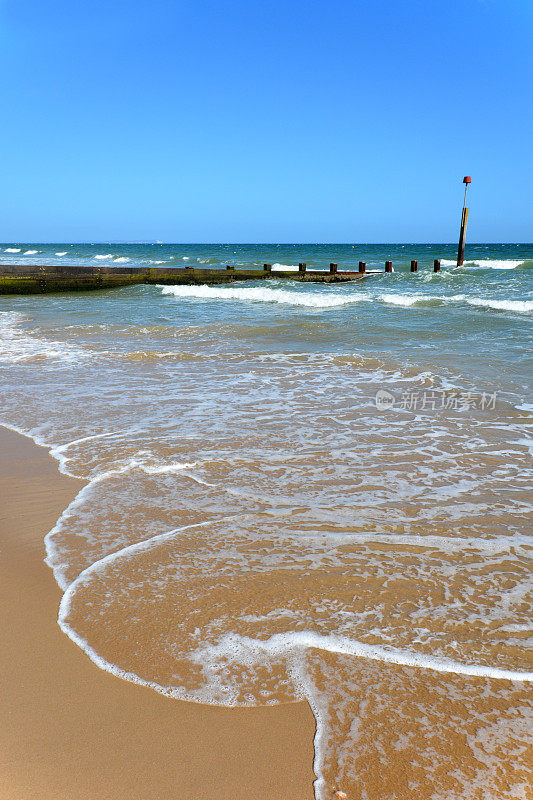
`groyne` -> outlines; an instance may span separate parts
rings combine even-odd
[[[115,288],[139,284],[187,285],[231,283],[235,281],[281,279],[305,282],[338,283],[359,280],[367,275],[382,272],[378,270],[366,270],[366,262],[359,262],[358,270],[338,270],[338,264],[332,262],[328,270],[308,270],[306,263],[301,262],[297,270],[272,270],[271,264],[264,264],[261,269],[241,269],[229,264],[223,269],[200,269],[195,267],[169,268],[68,266],[26,265],[0,265],[0,294],[36,294],[58,292],[84,291]],[[392,272],[392,262],[386,261],[385,272]],[[440,270],[440,261],[434,261],[434,271]]]

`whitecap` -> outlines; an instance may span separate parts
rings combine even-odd
[[[221,288],[203,285],[199,286],[168,286],[160,287],[163,294],[185,299],[207,300],[246,301],[284,304],[314,308],[331,308],[359,302],[370,299],[364,295],[348,295],[344,294],[292,291],[268,288],[241,288],[229,287]]]
[[[33,255],[38,253],[38,251],[36,250],[28,250],[24,252],[24,255]]]
[[[4,252],[9,253],[17,253],[21,252],[21,248],[6,248]]]
[[[105,254],[107,255],[97,254],[99,255],[95,255],[95,259],[102,260],[111,259],[113,258],[113,254]]]
[[[475,259],[464,261],[462,268],[473,268],[491,269],[506,270],[515,269],[525,263],[525,259],[518,260],[506,259]],[[456,260],[441,259],[441,266],[457,267]]]
[[[411,307],[417,304],[430,302],[439,303],[465,303],[474,307],[484,308],[519,313],[529,313],[533,311],[533,300],[500,300],[491,298],[473,297],[464,294],[450,295],[435,295],[401,294],[383,294],[379,296],[382,301],[389,304],[405,307]]]
[[[56,252],[55,255],[60,257],[65,255],[68,253],[65,251],[61,252]]]
[[[519,313],[529,313],[533,311],[533,300],[499,300],[479,298],[466,298],[466,302],[473,306],[480,307],[484,307],[496,310],[507,311]]]
[[[130,258],[126,257],[118,257],[114,259],[114,263],[125,263],[130,261]],[[99,256],[96,256],[96,258],[99,258]]]
[[[384,294],[379,296],[383,302],[404,307],[411,307],[417,303],[434,299],[430,296],[426,295],[415,295],[393,294]]]

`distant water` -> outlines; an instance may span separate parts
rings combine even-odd
[[[527,727],[530,717],[530,607],[532,396],[533,245],[468,245],[465,266],[456,269],[454,245],[287,245],[33,244],[5,243],[0,253],[3,263],[256,265],[327,268],[331,260],[350,268],[365,259],[370,270],[392,258],[395,273],[369,276],[354,284],[325,285],[271,280],[216,286],[138,286],[103,292],[0,298],[1,421],[52,447],[62,470],[89,481],[47,537],[48,562],[64,592],[59,615],[60,626],[100,667],[174,697],[228,705],[270,704],[306,697],[316,717],[315,755],[316,797],[325,800],[337,789],[356,799],[527,798]],[[409,273],[410,258],[419,260],[419,273]],[[442,273],[433,274],[431,264],[441,257]]]
[[[99,243],[95,244],[49,243],[0,243],[0,264],[25,264],[97,266],[112,266],[116,265],[182,267],[188,262],[199,268],[219,268],[231,264],[241,268],[261,268],[264,263],[271,263],[274,268],[298,268],[298,263],[305,261],[310,269],[327,269],[331,261],[339,262],[339,269],[357,267],[359,259],[366,261],[368,269],[383,268],[385,260],[393,260],[395,270],[409,269],[411,259],[419,260],[419,267],[433,265],[433,258],[441,258],[443,266],[453,266],[456,262],[457,244],[209,244],[178,244],[150,243]],[[467,247],[466,268],[509,269],[533,269],[533,244],[472,244]]]

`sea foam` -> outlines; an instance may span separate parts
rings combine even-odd
[[[168,286],[160,287],[163,294],[185,299],[206,300],[244,301],[283,304],[313,308],[330,308],[352,304],[370,299],[366,296],[329,293],[319,293],[273,289],[268,287],[254,288],[238,288],[232,287],[222,288],[203,285],[201,286]]]
[[[487,269],[508,270],[515,269],[523,265],[527,261],[524,259],[517,260],[507,259],[500,260],[496,259],[476,259],[474,260],[466,260],[462,266],[462,268],[478,268]],[[456,267],[456,260],[442,259],[441,266]]]

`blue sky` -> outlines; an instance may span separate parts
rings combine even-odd
[[[148,1],[0,0],[0,81],[2,169],[0,211],[0,241],[90,241],[159,239],[171,242],[338,242],[455,241],[462,202],[462,176],[471,173],[469,241],[532,241],[533,129],[533,2],[529,0],[267,0],[156,0]]]

